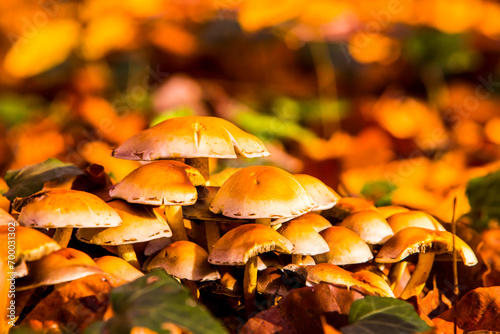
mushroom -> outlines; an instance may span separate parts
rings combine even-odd
[[[70,281],[97,273],[102,273],[102,271],[88,255],[75,249],[69,248],[62,248],[38,260],[27,263],[29,275],[25,277],[18,279],[16,283],[16,290],[22,291],[42,286],[52,285]]]
[[[390,226],[379,212],[370,210],[365,210],[361,211],[355,212],[348,216],[341,222],[340,226],[348,228],[354,231],[360,236],[362,240],[371,245],[379,245],[384,243],[394,234]]]
[[[320,234],[329,246],[329,252],[325,254],[321,254],[314,257],[317,263],[329,263],[337,265],[343,265],[363,263],[371,260],[373,256],[369,246],[360,237],[360,236],[348,228],[340,226],[333,226],[320,232]]]
[[[144,242],[159,238],[173,236],[169,226],[162,217],[151,207],[130,204],[122,200],[115,200],[108,203],[118,214],[122,221],[122,225],[115,227],[107,228],[79,229],[76,235],[79,240],[91,244],[110,246],[117,246],[118,255],[137,269],[141,269],[133,247],[134,243]]]
[[[407,210],[406,212],[395,213],[388,218],[387,221],[394,233],[396,233],[405,228],[410,227],[419,227],[434,230],[445,231],[445,228],[433,217],[429,214],[421,211],[411,211]],[[400,292],[398,287],[405,271],[408,263],[407,261],[401,261],[392,265],[389,273],[389,277],[393,291]]]
[[[318,179],[312,176],[305,174],[294,174],[294,178],[300,182],[304,188],[308,191],[311,196],[313,200],[317,205],[314,210],[319,211],[326,210],[332,208],[338,201],[341,197],[331,188]]]
[[[383,207],[377,207],[377,209],[382,215],[385,219],[387,219],[392,215],[403,212],[406,212],[410,210],[406,208],[401,206],[385,206]]]
[[[244,224],[231,230],[221,237],[215,244],[210,253],[208,260],[211,263],[217,265],[233,265],[231,266],[245,265],[244,282],[244,296],[246,312],[249,314],[254,310],[255,293],[257,281],[257,255],[267,252],[274,251],[289,254],[293,251],[293,245],[284,237],[271,228],[267,226],[259,224]]]
[[[192,282],[197,281],[201,282],[219,280],[221,277],[215,266],[211,265],[207,260],[209,255],[203,248],[192,242],[188,241],[177,241],[163,248],[149,263],[146,269],[149,271],[156,268],[163,268],[169,274],[179,279],[189,287],[194,297],[199,297],[197,286]]]
[[[306,224],[310,226],[315,230],[318,232],[320,232],[328,228],[332,227],[331,223],[325,218],[318,214],[313,212],[309,212],[305,214],[293,219],[293,221],[300,222],[303,224]]]
[[[54,240],[52,238],[37,230],[29,227],[17,226],[15,234],[18,257],[16,260],[21,259],[28,262],[35,261],[61,248],[59,244]],[[0,231],[7,233],[7,226],[0,226]]]
[[[360,211],[368,210],[377,211],[377,208],[364,199],[351,197],[344,197],[339,199],[336,205],[330,209],[323,212],[321,214],[328,218],[333,218],[338,220],[342,220],[351,214]]]
[[[112,227],[121,225],[121,220],[119,216],[111,207],[98,197],[90,193],[75,190],[59,189],[42,190],[42,191],[23,199],[18,199],[14,200],[14,206],[21,210],[18,219],[19,223],[24,226],[48,228],[57,228],[53,238],[62,247],[66,247],[71,237],[73,228],[83,228]]]
[[[237,154],[248,158],[263,157],[271,155],[260,139],[243,131],[225,119],[215,117],[187,116],[168,119],[133,136],[113,151],[112,155],[117,158],[132,160],[152,161],[153,160],[186,158],[186,163],[198,169],[206,180],[209,181],[209,165],[208,158],[236,158]]]
[[[175,240],[188,240],[184,225],[182,211],[182,206],[195,204],[198,194],[195,186],[200,186],[206,183],[199,171],[192,167],[177,161],[156,161],[140,167],[129,174],[120,182],[115,185],[109,192],[111,197],[116,198],[120,198],[130,203],[137,203],[158,206],[165,205],[165,214],[173,233],[172,238]]]
[[[409,227],[399,231],[384,244],[374,260],[378,263],[393,263],[398,262],[415,253],[419,253],[419,259],[416,267],[407,285],[399,298],[407,299],[421,292],[429,275],[436,255],[441,254],[452,253],[453,249],[453,234],[446,231],[438,231],[416,227]],[[455,244],[456,250],[466,266],[474,266],[478,261],[472,249],[462,240],[455,236]]]
[[[124,260],[118,257],[114,256],[104,256],[96,259],[95,260],[96,265],[105,272],[119,279],[129,282],[141,277],[145,275],[133,266]]]
[[[320,235],[317,231],[304,220],[294,220],[296,219],[290,221],[277,230],[278,232],[290,241],[293,245],[292,258],[292,264],[302,265],[302,257],[305,255],[315,255],[327,253],[329,251],[329,247],[327,243]]]
[[[17,226],[18,224],[16,220],[6,211],[1,208],[0,209],[0,226],[4,226],[12,225],[12,224]]]
[[[279,168],[267,166],[250,166],[242,169],[233,174],[220,188],[210,206],[210,210],[214,213],[221,213],[225,216],[234,218],[255,219],[257,223],[269,226],[272,218],[297,217],[314,209],[316,205],[307,191],[291,174]]]

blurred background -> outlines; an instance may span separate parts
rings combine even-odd
[[[457,215],[470,211],[464,192],[469,179],[499,169],[500,119],[500,3],[495,1],[467,0],[385,0],[381,1],[229,0],[80,0],[2,0],[0,6],[0,177],[8,170],[40,162],[52,156],[82,167],[91,163],[102,164],[115,182],[139,165],[133,162],[110,158],[110,150],[141,130],[166,118],[187,115],[211,115],[225,118],[263,139],[273,155],[269,158],[218,162],[212,172],[217,173],[228,167],[241,167],[252,164],[272,164],[294,173],[307,173],[317,177],[344,195],[364,196],[379,205],[393,203],[427,211],[446,221],[451,219],[453,198],[458,197]]]

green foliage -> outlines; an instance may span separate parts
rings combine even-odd
[[[130,283],[114,289],[111,295],[111,300],[114,316],[106,322],[93,324],[85,332],[86,334],[109,333],[129,333],[133,326],[146,327],[159,333],[169,333],[161,324],[173,323],[194,333],[207,334],[222,334],[226,332],[220,323],[201,305],[195,302],[190,296],[189,291],[162,270],[158,269]]]
[[[11,201],[17,197],[24,197],[29,196],[43,189],[43,184],[46,182],[62,178],[67,176],[84,174],[81,170],[72,164],[64,163],[57,159],[50,158],[45,161],[37,164],[26,166],[20,169],[7,171],[5,177],[5,181],[9,187],[9,189],[6,193],[2,194]]]
[[[418,315],[411,304],[407,302],[393,298],[370,296],[366,296],[365,298],[357,300],[351,305],[349,316],[350,325],[346,326],[341,329],[344,334],[366,333],[369,334],[381,333],[402,334],[421,333],[432,329]]]
[[[373,200],[376,206],[384,206],[391,205],[392,201],[392,192],[397,189],[397,186],[393,183],[389,181],[371,181],[365,183],[360,193],[367,199]]]
[[[175,117],[190,116],[195,115],[194,111],[192,109],[185,107],[180,107],[178,108],[172,109],[164,112],[155,117],[151,120],[150,125],[151,127],[168,119],[175,118]]]
[[[10,126],[21,124],[25,122],[33,115],[40,112],[43,107],[43,99],[38,96],[32,95],[3,94],[5,95],[0,96],[0,122]]]
[[[469,181],[466,191],[471,208],[471,210],[468,214],[472,220],[472,227],[479,231],[483,230],[488,227],[489,222],[492,220],[500,221],[500,170],[481,177],[475,178]]]
[[[403,49],[405,55],[409,60],[422,66],[437,66],[445,72],[454,73],[458,73],[472,70],[477,66],[478,60],[478,56],[476,52],[470,48],[467,34],[447,34],[431,29],[419,29],[410,38],[406,39]]]

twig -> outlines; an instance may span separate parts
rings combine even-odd
[[[456,234],[456,225],[455,216],[457,200],[457,197],[455,197],[453,203],[453,210],[451,226],[452,227],[453,243],[453,275],[454,285],[453,292],[454,296],[453,305],[454,311],[453,316],[454,330],[454,334],[457,334],[457,302],[459,293],[458,280],[457,259],[455,242]]]

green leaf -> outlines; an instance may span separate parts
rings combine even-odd
[[[51,158],[43,162],[34,165],[26,166],[20,169],[7,171],[5,177],[5,181],[9,187],[9,189],[6,193],[2,194],[11,201],[17,197],[24,197],[29,196],[43,189],[43,184],[46,182],[72,175],[79,175],[84,173],[81,170],[72,164],[64,163],[59,160]]]
[[[194,333],[207,334],[220,334],[227,333],[220,323],[208,312],[206,308],[192,299],[188,290],[176,281],[163,270],[159,268],[130,283],[114,289],[111,295],[111,300],[114,316],[103,324],[99,323],[90,327],[86,334],[109,333],[128,333],[132,327],[139,326],[148,328],[159,333],[166,333],[170,332],[161,326],[165,323],[173,323]]]
[[[352,303],[349,314],[349,325],[341,329],[344,334],[365,333],[369,334],[381,333],[402,334],[421,333],[432,329],[418,315],[411,304],[407,302],[393,298],[372,296],[368,296]]]
[[[500,220],[500,170],[481,177],[472,179],[468,182],[466,193],[472,210],[467,214],[471,217],[472,223],[472,227],[479,231],[483,230],[488,227],[491,220]]]
[[[366,199],[373,200],[376,206],[384,206],[391,205],[392,201],[392,192],[397,189],[397,186],[393,183],[389,181],[369,181],[364,184],[361,193]]]

